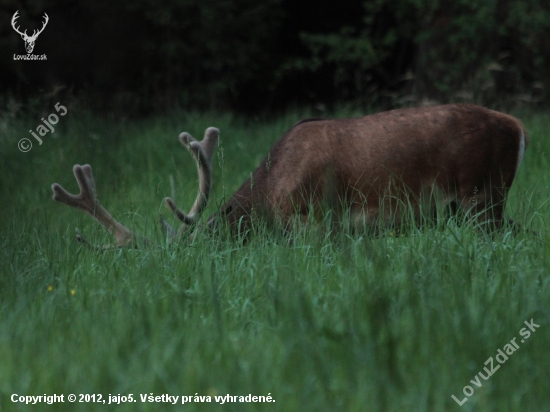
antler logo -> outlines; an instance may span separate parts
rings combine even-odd
[[[20,34],[25,43],[25,47],[28,54],[32,53],[36,40],[39,34],[43,31],[49,20],[48,14],[44,13],[45,20],[41,29],[39,30],[34,30],[32,36],[28,36],[26,33],[26,29],[24,32],[19,31],[19,27],[16,27],[16,21],[18,17],[18,11],[16,11],[11,21],[13,29],[19,34]]]

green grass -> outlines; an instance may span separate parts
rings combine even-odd
[[[550,410],[549,254],[550,214],[550,116],[542,114],[520,116],[531,133],[531,144],[508,201],[507,216],[540,233],[540,238],[523,232],[514,237],[507,229],[490,238],[469,225],[444,224],[408,231],[404,237],[337,234],[329,237],[314,229],[294,234],[293,243],[270,231],[253,236],[246,245],[220,237],[198,236],[192,244],[167,245],[158,225],[159,212],[176,224],[162,204],[163,197],[172,195],[183,209],[188,209],[196,195],[196,170],[192,159],[176,138],[184,129],[199,139],[208,125],[221,128],[221,145],[215,154],[214,191],[208,215],[248,177],[273,144],[301,115],[295,113],[267,122],[252,122],[220,114],[175,113],[158,118],[127,123],[101,119],[70,109],[53,133],[25,154],[17,150],[17,142],[47,113],[20,119],[2,118],[0,126],[2,219],[0,223],[0,411],[78,411],[83,410],[150,411],[167,410],[206,411],[537,411]],[[56,181],[72,192],[78,191],[71,169],[74,163],[92,164],[101,203],[124,224],[150,238],[155,246],[148,249],[120,249],[97,255],[74,241],[75,230],[81,230],[95,245],[114,241],[88,215],[52,201],[50,185]],[[131,395],[139,402],[110,406],[87,403],[38,404],[33,406],[10,402],[11,395],[80,394]],[[515,337],[520,347],[480,388],[469,382],[485,367],[484,362]],[[276,403],[216,403],[214,395],[272,395]],[[178,406],[141,402],[140,394],[180,396]],[[541,326],[522,344],[519,332],[531,318]],[[181,396],[212,396],[212,403],[181,403]],[[462,391],[467,384],[476,391],[461,408],[451,397],[464,398]]]

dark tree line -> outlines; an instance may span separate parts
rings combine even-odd
[[[281,109],[290,104],[329,105],[344,101],[353,101],[390,107],[418,103],[423,100],[470,101],[492,105],[505,101],[520,101],[543,105],[550,96],[550,4],[545,0],[356,0],[325,1],[315,0],[122,0],[117,2],[62,0],[13,1],[5,0],[0,7],[0,105],[10,101],[27,102],[48,97],[75,96],[95,110],[109,111],[118,108],[134,113],[161,111],[177,106],[196,109],[210,108],[252,112]],[[11,26],[11,18],[17,9],[21,17],[18,23],[30,32],[41,25],[43,13],[49,13],[49,24],[37,39],[34,54],[47,54],[47,61],[14,61],[13,54],[25,54],[24,43]]]

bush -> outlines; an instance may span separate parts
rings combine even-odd
[[[35,54],[47,53],[48,59],[38,64],[6,59],[0,62],[0,88],[11,95],[0,96],[0,101],[21,100],[25,98],[53,96],[59,92],[83,96],[92,108],[126,114],[165,110],[177,106],[195,109],[228,109],[253,112],[283,108],[292,103],[312,105],[358,100],[385,106],[399,106],[424,100],[453,101],[472,101],[489,105],[523,102],[541,104],[549,98],[550,73],[545,69],[550,65],[550,3],[539,0],[457,0],[451,3],[437,0],[343,0],[337,3],[319,0],[268,0],[261,2],[250,0],[142,0],[108,3],[104,0],[89,2],[52,0],[31,2],[20,10],[22,28],[39,27],[44,11],[50,14],[50,23],[37,42]],[[22,40],[10,27],[11,10],[0,21],[0,43],[10,55],[24,52]]]
[[[549,96],[545,87],[550,81],[546,68],[550,62],[550,4],[536,0],[460,0],[453,2],[413,0],[372,0],[364,2],[363,24],[359,29],[344,25],[337,33],[301,33],[302,40],[310,52],[308,57],[295,59],[291,64],[296,69],[317,72],[327,67],[331,68],[334,88],[341,90],[341,96],[388,95],[395,98],[393,104],[402,104],[410,100],[425,98],[441,100],[473,100],[492,105],[506,97],[537,103]]]

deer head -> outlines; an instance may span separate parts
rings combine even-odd
[[[26,29],[24,32],[20,32],[19,27],[16,27],[16,21],[18,17],[18,10],[13,15],[11,23],[14,30],[19,34],[20,34],[25,43],[25,47],[28,54],[32,53],[34,48],[35,42],[40,33],[43,31],[49,20],[48,14],[44,13],[44,21],[41,30],[34,30],[31,36],[26,35]]]
[[[267,156],[251,176],[208,221],[207,228],[220,219],[226,221],[235,234],[251,226],[254,216],[260,216],[288,228],[295,216],[307,223],[311,210],[315,215],[327,205],[340,215],[345,209],[353,221],[368,223],[391,218],[398,220],[405,204],[413,208],[416,216],[420,209],[423,192],[437,189],[441,194],[439,201],[454,204],[458,207],[477,216],[479,221],[488,222],[497,229],[502,225],[506,197],[519,168],[529,137],[520,121],[511,116],[473,105],[443,105],[385,112],[360,118],[331,120],[311,119],[299,122],[275,143]],[[197,165],[199,178],[199,193],[189,213],[183,213],[169,197],[164,201],[183,225],[176,231],[162,218],[163,224],[171,238],[183,234],[198,221],[208,202],[212,181],[211,159],[219,136],[218,129],[208,128],[202,141],[198,142],[187,133],[179,135],[180,142],[192,153]],[[76,165],[73,170],[81,191],[79,195],[70,194],[57,184],[52,185],[55,200],[80,209],[91,215],[114,235],[118,247],[132,244],[134,237],[130,231],[115,220],[101,205],[96,196],[91,167]]]

